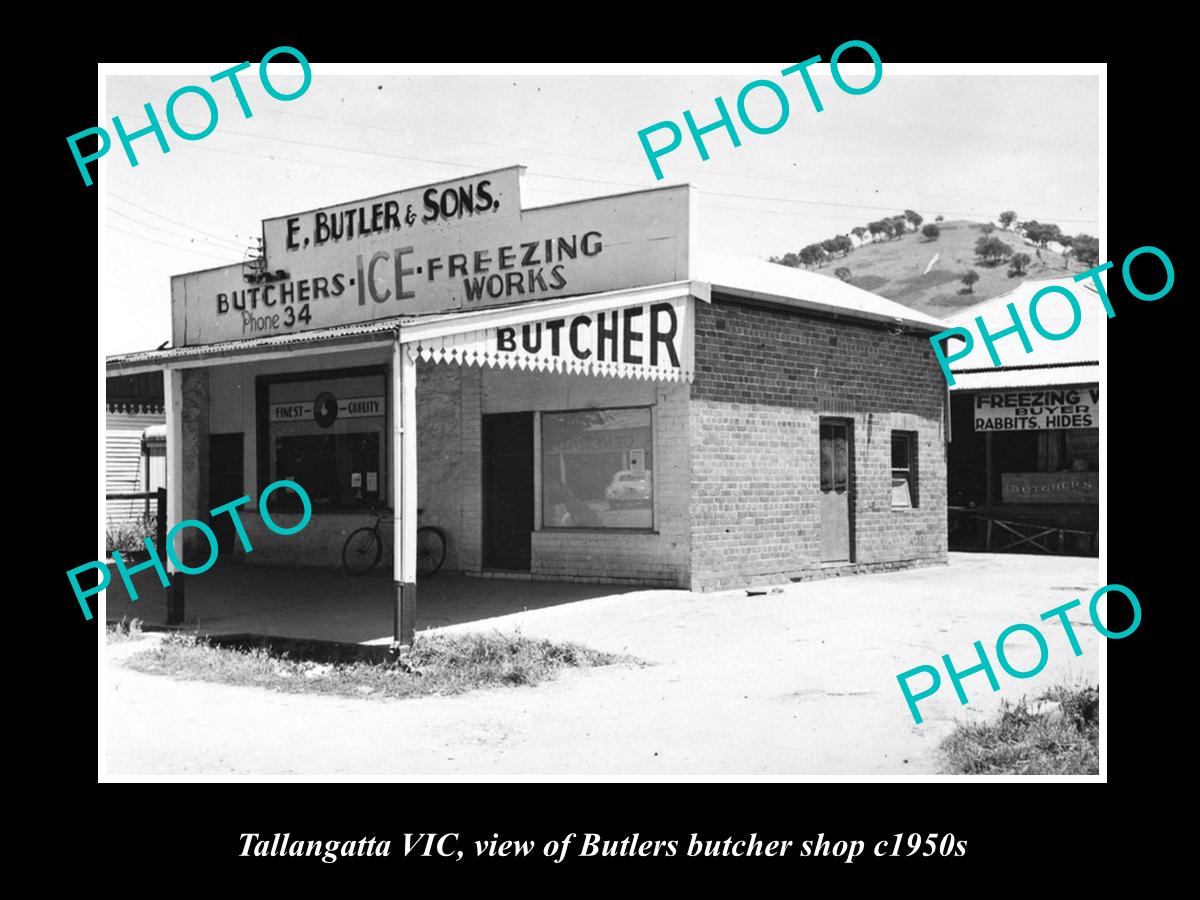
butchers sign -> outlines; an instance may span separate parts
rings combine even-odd
[[[689,237],[692,197],[689,186],[668,187],[530,209],[521,209],[519,167],[264,221],[265,259],[253,266],[234,265],[172,278],[173,332],[176,347],[278,335],[394,317],[446,312],[689,280]]]
[[[975,432],[1099,428],[1099,387],[1082,385],[1042,389],[1026,389],[998,392],[981,391],[974,395],[974,428]]]
[[[1058,473],[1002,473],[1002,500],[1006,503],[1071,503],[1098,504],[1098,473],[1069,471]]]

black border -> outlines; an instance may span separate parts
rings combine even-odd
[[[1163,10],[1033,9],[847,8],[663,8],[613,9],[562,7],[443,19],[440,9],[272,10],[258,23],[251,12],[193,11],[185,27],[129,9],[120,19],[31,32],[29,43],[48,53],[49,92],[18,83],[17,108],[35,113],[18,138],[35,142],[33,162],[45,172],[20,180],[50,193],[25,202],[68,228],[72,317],[51,333],[44,322],[31,332],[50,360],[51,384],[69,384],[68,408],[96,410],[94,304],[96,193],[83,187],[63,137],[96,123],[96,61],[256,59],[271,46],[299,46],[313,61],[409,60],[485,62],[507,56],[558,61],[742,59],[804,59],[854,37],[871,42],[887,62],[1108,62],[1108,257],[1119,262],[1130,249],[1152,243],[1169,253],[1177,270],[1173,293],[1157,303],[1140,303],[1126,293],[1114,268],[1108,287],[1118,315],[1109,324],[1107,489],[1109,581],[1127,584],[1140,597],[1145,617],[1136,635],[1107,645],[1108,787],[1061,788],[1032,784],[1023,796],[972,785],[968,794],[925,785],[424,785],[405,782],[362,790],[339,785],[243,785],[206,791],[199,804],[185,788],[106,786],[103,798],[90,794],[96,713],[97,622],[85,622],[61,572],[93,556],[99,509],[87,474],[77,490],[71,475],[90,463],[90,428],[41,445],[46,469],[64,475],[33,500],[61,520],[36,571],[62,592],[37,599],[33,644],[44,663],[49,639],[56,664],[37,685],[31,774],[52,794],[20,820],[35,848],[50,858],[62,882],[164,878],[206,889],[233,873],[240,885],[344,890],[364,881],[384,891],[461,889],[476,877],[490,887],[515,870],[535,880],[503,883],[515,889],[650,889],[664,875],[673,887],[744,890],[767,863],[733,860],[591,859],[560,867],[540,859],[482,859],[470,864],[401,855],[404,832],[460,832],[463,840],[492,836],[546,839],[571,831],[686,838],[688,833],[886,837],[895,832],[953,831],[971,844],[965,860],[903,860],[835,867],[821,860],[787,860],[771,869],[789,890],[826,887],[814,866],[837,888],[875,880],[890,890],[907,874],[917,890],[975,891],[1001,880],[1017,891],[1032,883],[1079,892],[1112,885],[1113,877],[1149,878],[1178,859],[1169,811],[1158,805],[1186,785],[1189,754],[1176,729],[1190,719],[1185,707],[1161,708],[1191,682],[1171,667],[1192,655],[1185,594],[1192,551],[1188,483],[1190,354],[1189,224],[1179,220],[1190,177],[1190,31]],[[335,837],[374,833],[394,840],[387,861],[349,860],[331,866],[305,860],[242,858],[240,831]],[[38,288],[25,300],[39,315],[63,302]],[[1161,423],[1159,453],[1147,454],[1146,422]],[[141,802],[125,803],[114,791],[142,790]],[[104,834],[108,854],[92,851],[96,834]]]

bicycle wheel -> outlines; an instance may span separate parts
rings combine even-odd
[[[439,571],[444,561],[446,550],[446,540],[444,532],[435,526],[423,526],[417,529],[416,539],[417,549],[416,553],[417,575],[423,577],[428,577]]]
[[[343,565],[348,574],[356,576],[365,574],[375,567],[382,555],[382,541],[373,527],[363,527],[351,533],[343,548]]]

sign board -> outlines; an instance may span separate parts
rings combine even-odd
[[[1094,472],[1064,472],[1060,473],[1003,473],[1001,477],[1002,483],[1002,503],[1059,503],[1098,504],[1098,474]]]
[[[329,262],[337,263],[345,256],[344,248],[372,238],[389,243],[409,243],[408,238],[452,229],[469,222],[497,222],[502,218],[520,218],[520,166],[505,169],[296,214],[262,220],[266,270],[305,270]]]
[[[665,380],[692,379],[692,351],[689,315],[691,298],[684,296],[672,300],[642,303],[597,312],[567,313],[541,321],[511,326],[499,326],[428,339],[407,346],[411,358],[460,364]]]
[[[317,398],[308,402],[283,402],[271,404],[269,410],[269,422],[296,422],[311,419],[326,428],[338,419],[342,419],[381,416],[385,415],[385,398],[380,396],[353,398],[336,398],[328,392],[322,392]]]
[[[1072,386],[1006,391],[981,391],[974,394],[973,422],[975,432],[996,431],[1027,431],[1031,430],[1099,428],[1099,389],[1097,385]]]
[[[264,221],[265,267],[262,280],[240,264],[172,278],[173,339],[176,346],[207,344],[368,322],[383,318],[465,310],[672,282],[690,279],[689,235],[692,197],[689,186],[668,187],[522,210],[518,167]]]

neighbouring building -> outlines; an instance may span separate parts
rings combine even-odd
[[[1015,333],[996,342],[1002,366],[994,367],[982,340],[976,340],[971,353],[950,365],[955,382],[951,389],[952,429],[948,454],[952,549],[1014,550],[1019,552],[1094,555],[1098,554],[1100,474],[1100,351],[1106,317],[1094,284],[1066,278],[1025,281],[1016,289],[947,317],[950,324],[965,327],[977,334],[976,318],[980,316],[993,334],[1013,324],[1006,305],[1012,303],[1023,317],[1034,294],[1050,285],[1070,291],[1077,299],[1081,317],[1076,331],[1061,341],[1040,339],[1027,324],[1034,352],[1025,353]],[[1039,319],[1049,333],[1066,334],[1075,316],[1064,295],[1047,294],[1038,307]],[[956,352],[962,344],[954,337],[949,352]]]
[[[106,494],[148,493],[166,485],[165,454],[165,412],[162,373],[155,371],[126,375],[111,375],[106,379],[105,480]],[[132,529],[131,533],[142,532],[148,519],[156,513],[156,502],[147,498],[137,499],[110,499],[106,506],[106,527],[114,534],[122,529]]]
[[[170,522],[207,517],[205,511],[283,479],[298,481],[312,499],[313,516],[306,529],[286,538],[269,532],[253,504],[241,508],[253,552],[244,554],[227,515],[217,522],[222,551],[249,564],[340,566],[346,535],[371,521],[370,508],[390,509],[397,640],[408,642],[415,600],[414,539],[417,525],[438,525],[448,536],[447,568],[474,575],[714,589],[945,562],[947,549],[946,468],[947,392],[928,339],[945,323],[832,278],[763,262],[702,254],[696,249],[694,190],[685,184],[529,209],[521,203],[519,166],[263,221],[264,259],[172,278],[173,347],[109,358],[113,375],[165,371]],[[286,527],[301,516],[293,491],[275,490],[266,511]]]

